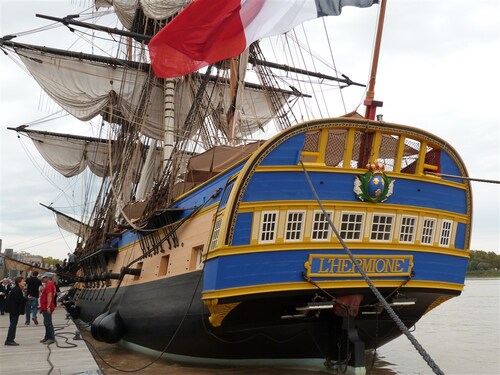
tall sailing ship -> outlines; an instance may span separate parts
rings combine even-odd
[[[354,112],[335,118],[322,118],[306,107],[334,83],[346,87],[359,84],[344,76],[338,77],[268,60],[257,40],[240,54],[178,77],[163,78],[152,70],[147,45],[158,31],[181,17],[190,0],[94,1],[97,8],[111,7],[126,30],[87,24],[74,15],[57,20],[74,30],[82,27],[113,34],[123,48],[114,57],[22,44],[11,34],[0,39],[0,48],[9,55],[16,54],[42,89],[66,111],[83,122],[97,117],[109,130],[109,137],[87,137],[36,130],[21,125],[13,130],[30,138],[48,163],[67,178],[89,170],[102,182],[93,202],[77,219],[54,209],[59,225],[80,237],[76,248],[75,283],[64,303],[73,317],[89,324],[95,339],[159,353],[177,361],[213,364],[350,365],[358,369],[364,366],[363,350],[378,347],[401,335],[401,331],[384,306],[390,306],[406,327],[412,327],[425,313],[462,292],[468,257],[472,211],[471,190],[462,158],[446,141],[417,128],[374,119],[378,102],[373,98],[376,67],[373,63],[364,116]],[[301,53],[312,52],[290,33],[283,37]],[[276,133],[260,141],[271,123]],[[375,1],[353,1],[351,5],[368,6]],[[378,45],[382,29],[379,23]]]

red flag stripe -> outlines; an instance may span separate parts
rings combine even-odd
[[[283,33],[308,20],[325,15],[339,15],[343,6],[369,7],[378,0],[194,0],[186,8],[157,34],[153,37],[148,45],[153,69],[157,77],[168,78],[185,75],[213,63],[238,55],[253,42],[264,37],[275,35]]]
[[[157,76],[166,78],[184,75],[231,56],[236,56],[246,48],[246,42],[240,15],[241,4],[239,0],[209,1],[195,0],[178,16],[159,32],[150,42],[148,46],[154,71]]]

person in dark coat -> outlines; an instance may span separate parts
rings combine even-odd
[[[30,325],[30,317],[32,314],[32,319],[35,324],[38,325],[37,315],[38,307],[39,291],[42,284],[41,280],[38,277],[38,271],[34,270],[32,276],[26,279],[28,301],[26,305],[26,314],[25,325]]]
[[[8,295],[11,289],[9,281],[6,277],[5,279],[4,278],[0,283],[0,311],[1,315],[4,315],[5,311],[5,307],[7,295]]]
[[[24,277],[20,276],[15,279],[15,285],[10,292],[7,298],[6,306],[6,310],[9,314],[10,318],[10,325],[8,330],[8,334],[4,345],[11,346],[15,346],[20,345],[15,342],[15,338],[17,325],[20,315],[24,315],[26,306],[27,298],[24,294],[23,290],[25,289],[26,283]]]

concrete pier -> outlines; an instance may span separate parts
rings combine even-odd
[[[95,375],[103,374],[90,352],[84,340],[75,340],[76,327],[71,320],[66,318],[66,312],[63,307],[59,307],[54,311],[53,320],[56,336],[56,343],[49,345],[41,344],[40,340],[44,338],[45,329],[42,315],[38,314],[39,325],[35,325],[32,320],[29,325],[25,325],[25,315],[20,316],[15,339],[19,346],[4,346],[9,324],[9,314],[0,315],[0,375],[19,375],[23,374],[38,375],[51,375],[76,374]]]

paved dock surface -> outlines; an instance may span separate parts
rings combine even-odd
[[[0,375],[22,375],[26,374],[33,375],[53,375],[74,374],[97,375],[102,373],[87,346],[84,340],[75,340],[76,327],[71,320],[66,318],[65,308],[59,307],[54,311],[53,320],[56,336],[56,343],[47,346],[39,342],[44,338],[45,329],[42,315],[38,314],[39,325],[35,325],[33,321],[29,325],[25,325],[25,315],[20,316],[15,339],[19,346],[4,346],[9,324],[9,314],[0,315]]]

